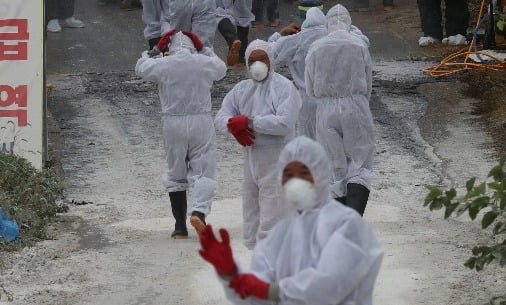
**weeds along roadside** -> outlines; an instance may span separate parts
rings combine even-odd
[[[57,175],[53,167],[44,168],[40,170],[35,169],[26,159],[14,155],[6,154],[0,154],[0,206],[4,212],[8,212],[18,224],[20,228],[20,234],[17,239],[9,243],[0,237],[0,252],[16,251],[28,246],[32,245],[36,242],[48,238],[47,229],[52,220],[58,213],[62,213],[68,211],[68,207],[63,200],[63,187],[62,178]]]

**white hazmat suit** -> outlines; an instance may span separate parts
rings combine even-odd
[[[285,203],[292,212],[286,215],[254,249],[249,270],[239,270],[239,274],[252,273],[261,280],[279,289],[269,288],[270,292],[278,290],[279,304],[316,305],[371,305],[375,281],[379,271],[383,255],[383,251],[370,228],[355,211],[337,202],[330,197],[328,181],[331,174],[328,165],[329,161],[323,148],[317,142],[305,137],[298,137],[289,143],[280,154],[277,170],[276,188],[281,188],[281,177],[283,170],[290,162],[297,161],[306,165],[313,176],[316,197],[312,206],[300,212],[295,211],[289,204]],[[262,301],[254,297],[249,297],[243,300],[223,280],[227,297],[235,304],[275,304],[271,301]],[[282,197],[277,199],[283,201]]]
[[[309,97],[306,93],[304,76],[305,70],[305,59],[311,45],[315,41],[327,35],[326,23],[325,16],[319,8],[313,7],[307,11],[306,18],[301,27],[301,31],[296,34],[286,36],[282,36],[278,33],[273,34],[269,39],[272,44],[275,63],[287,62],[289,70],[292,76],[295,85],[298,89],[302,100],[302,106],[297,123],[297,135],[304,135],[316,140],[316,104],[313,97]]]
[[[224,18],[228,18],[235,26],[245,27],[249,27],[251,23],[254,19],[254,15],[251,11],[252,7],[252,0],[216,0],[216,13],[218,20],[218,22]]]
[[[226,64],[208,48],[203,49],[202,54],[196,53],[193,43],[186,35],[179,32],[174,35],[169,45],[169,56],[158,58],[151,58],[144,56],[138,60],[135,70],[137,74],[144,79],[158,84],[162,111],[163,132],[168,169],[163,178],[163,182],[168,192],[187,191],[189,184],[193,187],[191,203],[191,211],[195,211],[205,214],[209,214],[216,186],[215,175],[216,161],[215,157],[216,143],[214,125],[211,114],[211,95],[210,91],[214,81],[220,80],[226,73]]]
[[[245,51],[248,44],[249,27],[254,18],[252,11],[252,0],[216,0],[216,12],[218,20],[218,30],[226,41],[229,48],[229,54],[227,57],[227,63],[230,65],[234,65],[239,62],[244,63]],[[236,41],[240,40],[240,45],[239,47]]]
[[[244,242],[247,248],[252,249],[257,241],[265,237],[267,233],[284,214],[279,205],[277,190],[275,186],[275,171],[273,167],[284,145],[294,137],[295,129],[295,124],[301,104],[300,96],[291,81],[279,74],[274,72],[272,67],[273,57],[269,43],[261,40],[255,40],[248,47],[246,51],[246,62],[254,50],[260,49],[266,52],[272,65],[266,80],[260,82],[250,79],[241,81],[225,96],[221,108],[215,117],[215,125],[218,131],[227,133],[227,124],[229,119],[238,115],[245,115],[253,120],[253,129],[256,139],[254,145],[244,148],[243,212],[243,230]]]
[[[163,2],[167,2],[167,0],[143,0],[142,3],[143,8],[142,15],[142,20],[145,25],[144,34],[144,38],[149,41],[149,40],[161,37],[161,23],[162,17],[161,19],[162,8]]]
[[[197,34],[204,44],[208,47],[213,48],[214,39],[217,25],[216,6],[216,0],[169,0],[168,8],[163,7],[163,14],[162,12],[163,21],[170,24],[169,29],[162,29],[164,34],[172,29],[183,30],[189,30]]]
[[[308,96],[317,98],[317,139],[325,148],[331,160],[332,171],[331,193],[334,198],[347,196],[347,185],[351,183],[360,185],[370,191],[372,179],[372,160],[374,148],[373,123],[369,103],[372,87],[371,59],[367,46],[362,39],[350,33],[351,18],[347,10],[342,5],[336,5],[327,12],[327,27],[329,31],[329,35],[313,43],[306,58],[305,83]]]
[[[156,45],[164,33],[166,33],[170,30],[169,13],[169,2],[172,0],[142,0],[143,11],[142,12],[142,20],[145,24],[144,33],[144,37],[148,42],[150,50]]]

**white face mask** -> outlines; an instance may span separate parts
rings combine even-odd
[[[315,204],[316,196],[315,189],[313,184],[306,180],[294,177],[296,178],[292,178],[283,185],[284,195],[286,200],[296,208],[296,210],[304,210],[312,208]]]
[[[263,81],[267,76],[268,74],[268,66],[264,63],[260,61],[256,61],[249,67],[249,71],[252,78],[253,79],[259,82]]]

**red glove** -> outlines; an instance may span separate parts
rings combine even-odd
[[[204,47],[204,45],[196,34],[188,30],[183,30],[182,33],[189,37],[192,41],[196,49],[196,50],[200,52]]]
[[[198,250],[202,258],[212,264],[215,268],[218,274],[222,276],[234,276],[237,272],[237,267],[233,259],[232,252],[230,245],[230,240],[228,232],[224,229],[220,229],[219,231],[222,241],[221,243],[217,240],[213,232],[211,225],[207,225],[201,233],[200,236],[200,241],[202,249]]]
[[[227,126],[229,131],[233,134],[246,129],[248,128],[248,117],[244,115],[238,115],[229,119],[228,122]]]
[[[157,47],[160,52],[164,52],[170,42],[170,41],[172,37],[177,31],[175,28],[167,33],[161,38],[157,44]]]
[[[252,130],[248,128],[245,129],[232,134],[233,135],[237,141],[237,142],[243,146],[250,146],[254,144],[255,137]]]
[[[235,290],[236,293],[243,299],[252,296],[264,300],[268,299],[269,284],[259,279],[253,274],[239,274],[234,276],[230,282],[229,287]]]

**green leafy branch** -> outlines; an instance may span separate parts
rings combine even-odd
[[[469,179],[466,183],[466,193],[462,196],[457,196],[457,192],[455,188],[451,188],[447,190],[443,190],[436,186],[427,186],[429,192],[424,201],[424,206],[428,206],[430,210],[437,210],[444,209],[444,218],[446,219],[453,215],[457,217],[467,213],[471,220],[479,219],[483,230],[487,229],[492,231],[493,241],[490,245],[483,245],[475,246],[472,250],[472,255],[464,264],[466,267],[480,271],[493,262],[502,267],[506,266],[506,240],[504,236],[506,232],[506,156],[500,160],[498,164],[491,169],[485,182],[477,183],[475,178]],[[506,305],[506,296],[493,297],[486,305]]]
[[[429,193],[425,199],[424,206],[428,206],[430,210],[434,210],[445,209],[444,216],[445,220],[452,215],[459,216],[467,212],[470,218],[474,221],[478,216],[480,211],[485,211],[480,221],[482,229],[486,229],[492,226],[492,235],[497,238],[506,232],[506,172],[505,168],[506,156],[499,161],[499,164],[493,167],[488,174],[489,182],[484,182],[476,185],[476,178],[469,179],[466,183],[466,191],[465,195],[461,197],[457,197],[457,192],[454,188],[444,191],[436,186],[427,186]],[[465,262],[465,266],[480,271],[487,265],[495,261],[503,268],[506,264],[506,238],[494,244],[487,246],[475,246],[472,251],[473,256]]]

